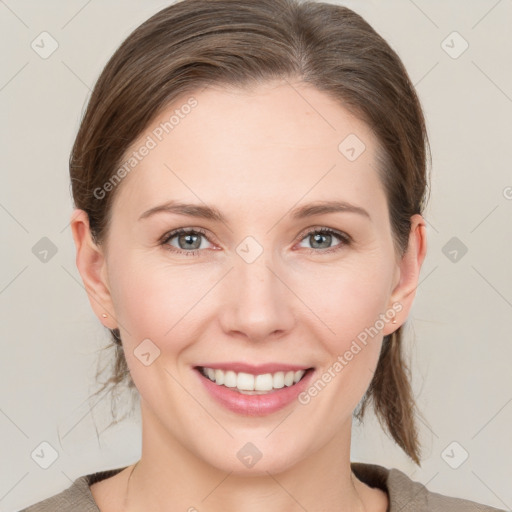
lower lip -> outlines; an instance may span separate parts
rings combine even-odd
[[[239,392],[232,388],[216,384],[202,374],[200,370],[195,367],[195,370],[206,389],[212,396],[219,403],[229,410],[242,415],[251,416],[262,416],[267,415],[282,409],[296,400],[299,394],[307,388],[314,372],[312,369],[308,370],[304,376],[297,384],[272,391],[266,394],[256,395],[247,395]]]

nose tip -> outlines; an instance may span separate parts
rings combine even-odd
[[[261,257],[249,264],[243,258],[236,264],[231,276],[226,280],[220,316],[223,329],[227,332],[236,332],[253,341],[262,341],[270,337],[274,338],[290,330],[294,322],[293,308],[290,298],[290,293],[278,278],[275,271],[271,267],[269,263]],[[250,247],[251,242],[247,242],[248,246],[248,253],[254,250],[254,246]]]

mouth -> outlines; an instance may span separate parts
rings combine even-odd
[[[278,364],[269,364],[254,366],[241,363],[224,363],[214,364],[210,363],[203,366],[195,366],[193,369],[203,389],[210,398],[219,405],[232,413],[243,416],[261,417],[275,413],[287,407],[299,404],[298,398],[310,384],[314,377],[315,371],[313,367],[306,367]]]
[[[246,395],[264,395],[274,393],[284,388],[291,388],[303,380],[307,374],[311,373],[315,369],[311,367],[303,369],[284,369],[272,372],[258,373],[253,369],[238,372],[230,369],[222,368],[215,368],[203,366],[196,366],[195,369],[201,373],[201,375],[219,387],[229,388],[233,391]]]

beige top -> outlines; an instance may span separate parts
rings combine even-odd
[[[394,468],[389,469],[379,465],[354,462],[350,466],[357,478],[371,487],[375,487],[384,490],[388,495],[390,505],[387,512],[506,512],[502,509],[498,509],[470,501],[446,496],[428,491],[423,484],[413,481],[403,472]],[[82,476],[76,479],[70,487],[58,494],[20,511],[21,512],[100,512],[88,487],[92,484],[110,477],[122,471],[124,467]]]

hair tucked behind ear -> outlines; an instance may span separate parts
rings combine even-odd
[[[378,142],[378,174],[386,194],[394,246],[397,255],[403,255],[407,247],[412,215],[422,213],[426,201],[428,141],[422,109],[414,88],[399,57],[381,36],[360,16],[346,7],[319,2],[294,0],[182,0],[160,11],[137,28],[121,45],[106,65],[93,90],[70,156],[70,175],[75,206],[87,212],[93,238],[100,246],[108,237],[113,199],[122,187],[122,183],[107,192],[104,186],[115,175],[131,145],[161,110],[185,93],[191,94],[210,84],[243,87],[277,79],[300,81],[327,94],[371,128]],[[379,420],[408,455],[419,465],[419,446],[415,421],[415,406],[406,366],[402,358],[402,332],[401,328],[385,339],[377,369],[357,415],[361,420],[367,402],[372,401]],[[133,389],[118,330],[111,332],[115,353],[113,374],[96,394],[124,383]]]
[[[388,431],[397,444],[402,448],[417,465],[421,466],[421,451],[416,428],[411,428],[415,423],[416,406],[410,383],[410,371],[403,358],[402,333],[401,327],[397,330],[384,338],[380,356],[374,376],[367,391],[354,415],[361,423],[366,407],[371,400],[377,418],[383,429]]]

